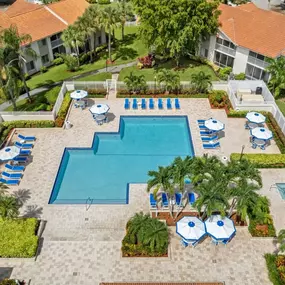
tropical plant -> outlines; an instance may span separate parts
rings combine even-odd
[[[125,0],[122,0],[118,2],[118,4],[117,8],[120,20],[121,30],[122,40],[124,40],[125,32],[124,34],[125,24],[127,20],[128,16],[132,16],[133,15],[132,8],[131,4],[129,3]]]
[[[275,97],[285,95],[285,57],[281,56],[275,59],[267,59],[269,65],[266,69],[270,74],[270,80],[268,85],[271,91],[274,93]]]
[[[57,56],[61,57],[66,65],[68,70],[70,71],[74,71],[78,70],[79,66],[79,60],[77,59],[80,59],[76,56],[68,54],[57,54]]]
[[[124,81],[127,86],[129,92],[134,93],[138,93],[141,91],[146,91],[147,87],[146,81],[145,80],[145,76],[143,75],[134,75],[132,71],[129,75],[124,78]]]
[[[100,11],[99,20],[102,25],[108,33],[108,45],[109,59],[112,63],[111,49],[111,45],[112,31],[119,25],[120,21],[120,18],[117,9],[111,6],[104,6]]]
[[[199,73],[195,73],[191,75],[191,82],[196,92],[201,93],[208,93],[209,89],[212,85],[211,79],[211,75],[207,74],[206,74],[202,71],[197,72]]]
[[[284,252],[285,250],[285,229],[281,229],[283,230],[280,230],[277,237],[277,241],[279,244],[279,250],[280,252]]]
[[[180,86],[180,79],[179,74],[173,71],[166,69],[162,69],[158,71],[157,76],[157,80],[159,84],[163,83],[166,92],[170,91],[174,91],[178,89]]]
[[[29,91],[29,89],[26,83],[25,75],[23,69],[23,61],[26,55],[34,58],[38,56],[36,53],[30,46],[32,39],[30,35],[26,34],[20,34],[16,25],[11,25],[8,29],[3,29],[0,33],[0,45],[5,49],[9,51],[9,55],[13,54],[13,58],[9,58],[9,62],[5,62],[6,65],[12,66],[18,69],[18,73],[23,84],[27,95],[30,101],[32,101]]]
[[[0,217],[4,219],[9,218],[16,218],[19,214],[19,205],[16,198],[12,196],[8,196],[2,195],[0,197]]]

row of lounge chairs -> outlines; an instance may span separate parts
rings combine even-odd
[[[161,195],[161,204],[163,208],[167,208],[169,207],[169,203],[167,195],[165,192],[162,192]],[[183,197],[182,193],[175,193],[175,203],[178,207],[182,206],[182,201]],[[153,194],[150,194],[149,198],[150,200],[150,207],[152,208],[156,208],[158,207],[158,203]],[[188,201],[191,206],[192,206],[196,199],[194,194],[193,192],[189,192],[188,195]]]
[[[15,157],[12,161],[13,164],[5,164],[5,171],[2,172],[2,177],[0,178],[0,182],[11,186],[16,185],[18,185],[23,175],[23,171],[25,170],[25,166],[19,165],[17,164],[21,163],[25,163],[28,161],[28,157],[31,153],[31,148],[33,147],[33,143],[26,143],[29,142],[33,142],[37,139],[33,136],[24,136],[19,134],[17,138],[21,139],[21,142],[15,142],[15,146],[19,147],[20,148],[20,152],[19,156]]]
[[[220,143],[216,140],[218,140],[218,138],[217,134],[207,129],[205,125],[205,120],[197,120],[198,125],[199,127],[201,139],[203,143],[203,148],[206,149],[216,149],[216,148],[220,147]]]
[[[140,103],[135,97],[132,101],[132,109],[138,109],[139,104],[141,107],[141,109],[147,109],[147,105],[148,105],[149,109],[154,109],[155,107],[154,99],[152,98],[149,99],[148,104],[147,104],[147,100],[143,98]],[[167,98],[166,101],[166,108],[170,110],[174,108],[172,106],[172,102],[171,98]],[[130,109],[131,107],[131,103],[129,99],[127,98],[125,99],[124,108],[126,109]],[[160,110],[164,109],[163,99],[159,97],[158,102],[158,109],[160,109]],[[174,105],[175,109],[180,109],[180,103],[178,98],[175,98],[174,101]]]

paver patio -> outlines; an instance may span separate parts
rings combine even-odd
[[[140,211],[149,212],[148,195],[144,184],[134,184],[130,186],[130,203],[126,205],[93,205],[89,208],[84,205],[49,205],[48,202],[63,152],[65,147],[90,147],[95,131],[117,131],[120,115],[188,115],[196,155],[204,154],[196,120],[214,117],[224,122],[226,126],[225,137],[221,138],[221,149],[206,152],[220,156],[228,156],[233,152],[240,152],[241,146],[245,144],[245,152],[262,153],[260,149],[251,149],[249,141],[249,132],[244,129],[244,119],[228,119],[223,110],[211,110],[207,99],[180,99],[181,105],[181,111],[157,110],[124,110],[123,105],[124,99],[114,99],[107,101],[111,108],[110,122],[101,126],[96,125],[89,111],[72,108],[69,118],[73,126],[70,130],[58,129],[25,129],[18,131],[26,135],[35,135],[37,140],[32,151],[32,160],[27,167],[20,185],[11,189],[29,197],[22,210],[23,214],[27,216],[37,216],[47,221],[46,227],[43,234],[44,241],[40,254],[36,261],[30,260],[0,259],[0,267],[14,267],[12,276],[21,279],[32,279],[31,284],[43,285],[48,284],[97,284],[101,282],[139,281],[152,282],[173,282],[224,281],[228,284],[269,284],[263,253],[272,252],[275,248],[272,239],[251,239],[246,229],[238,229],[237,235],[231,243],[226,246],[213,247],[208,239],[194,249],[190,248],[182,249],[177,236],[172,233],[170,258],[165,259],[124,259],[120,257],[121,240],[125,233],[125,225],[128,219],[135,213]],[[280,182],[285,175],[285,170],[262,170],[264,185],[261,193],[270,197],[272,211],[277,228],[285,228],[282,213],[283,202],[276,191],[269,191],[269,186],[276,182]],[[279,153],[276,145],[273,141],[264,153]],[[107,102],[104,100],[96,100],[96,103]]]

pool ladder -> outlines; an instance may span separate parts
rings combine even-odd
[[[89,196],[86,200],[86,211],[88,211],[92,204],[93,202],[93,198],[92,200]]]

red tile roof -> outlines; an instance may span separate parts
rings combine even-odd
[[[222,11],[220,18],[221,25],[220,30],[226,34],[235,44],[244,47],[261,54],[272,58],[279,56],[281,52],[285,50],[285,15],[276,12],[264,10],[257,7],[252,3],[234,7],[222,4],[218,7]]]

